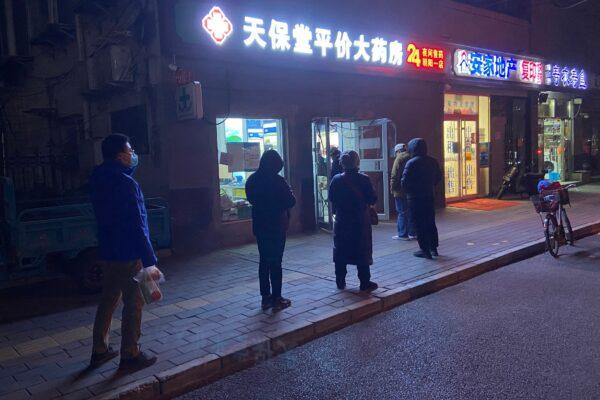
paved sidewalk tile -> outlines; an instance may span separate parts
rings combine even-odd
[[[292,299],[292,306],[279,312],[261,310],[257,278],[258,251],[254,244],[182,260],[172,259],[161,264],[168,280],[162,285],[165,301],[144,309],[142,347],[158,355],[160,361],[154,366],[131,375],[122,375],[117,372],[118,358],[93,371],[86,369],[90,354],[94,307],[82,307],[61,313],[0,325],[0,399],[63,398],[88,398],[94,395],[110,397],[115,389],[126,386],[131,398],[150,398],[153,392],[175,393],[180,382],[202,383],[220,369],[232,372],[241,366],[300,345],[316,335],[324,334],[404,302],[408,299],[406,292],[433,277],[441,278],[435,283],[444,287],[459,279],[454,273],[473,274],[464,270],[464,265],[474,265],[505,252],[542,239],[542,226],[529,201],[521,201],[518,206],[491,212],[447,208],[437,213],[440,236],[440,257],[435,260],[422,260],[411,256],[417,247],[416,242],[393,241],[395,223],[383,223],[374,228],[374,253],[373,278],[381,287],[372,294],[359,292],[355,267],[349,266],[346,291],[337,291],[331,258],[331,237],[324,233],[289,238],[284,259],[284,295]],[[567,210],[574,227],[598,220],[599,185],[588,185],[571,191],[573,208]],[[120,337],[120,313],[115,313],[110,341],[118,348]]]

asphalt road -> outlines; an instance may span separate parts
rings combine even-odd
[[[577,247],[564,249],[564,255],[558,261],[545,254],[492,272],[402,306],[327,336],[181,397],[180,399],[412,399],[600,399],[600,236],[596,235],[578,242]]]

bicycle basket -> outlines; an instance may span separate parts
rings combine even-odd
[[[555,197],[551,197],[552,200],[546,200],[540,195],[535,195],[531,197],[532,202],[537,213],[545,213],[554,212],[558,209],[559,205],[559,200]]]
[[[558,190],[558,194],[560,199],[560,203],[563,205],[567,205],[570,204],[570,200],[569,196],[568,189],[567,189],[562,188]]]

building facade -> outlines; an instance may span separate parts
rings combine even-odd
[[[110,130],[128,133],[141,156],[140,178],[146,194],[166,197],[171,205],[175,248],[208,250],[251,241],[250,210],[243,187],[265,149],[276,149],[285,157],[284,173],[299,200],[292,213],[291,231],[302,232],[332,226],[326,191],[331,171],[329,152],[334,147],[358,150],[362,157],[361,169],[371,177],[379,196],[378,212],[386,219],[394,213],[388,187],[394,145],[418,137],[426,138],[431,153],[444,168],[444,185],[439,186],[438,204],[495,193],[508,166],[518,161],[534,172],[551,166],[552,179],[573,180],[593,151],[593,138],[598,126],[594,77],[585,58],[542,45],[553,33],[536,28],[549,11],[534,3],[520,19],[516,8],[505,14],[449,0],[345,2],[327,0],[316,2],[274,1],[186,0],[125,2],[92,0],[73,2],[73,34],[50,57],[28,43],[29,54],[19,54],[16,25],[12,35],[3,35],[4,70],[13,73],[5,91],[13,93],[3,107],[14,140],[6,140],[8,159],[23,146],[54,141],[63,120],[74,122],[78,162],[74,170],[81,188],[89,171],[99,160],[98,144]],[[35,93],[34,71],[49,71],[48,64],[57,72],[47,75],[36,103],[24,96]],[[3,0],[4,17],[18,14],[15,0]],[[22,112],[33,109],[47,109],[44,114]]]

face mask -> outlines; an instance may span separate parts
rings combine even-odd
[[[131,156],[131,162],[130,166],[131,168],[135,168],[137,167],[139,163],[139,159],[137,154],[135,153],[134,152]]]

